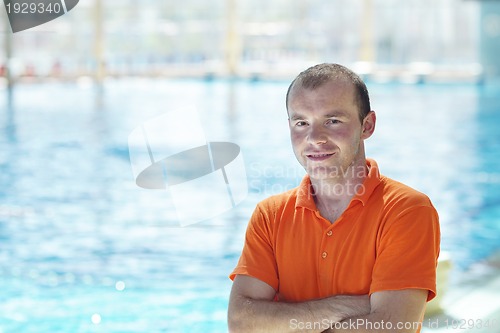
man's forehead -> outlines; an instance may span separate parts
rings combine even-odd
[[[306,113],[313,112],[322,117],[328,118],[335,117],[347,117],[353,112],[358,114],[357,101],[355,87],[353,83],[345,80],[331,80],[316,87],[308,87],[303,85],[299,82],[291,88],[288,98],[287,112],[290,119],[303,119]]]
[[[354,83],[343,80],[332,80],[322,84],[318,86],[312,87],[305,86],[298,82],[293,85],[289,93],[288,100],[288,104],[299,102],[303,99],[311,98],[316,100],[321,99],[329,100],[333,97],[342,97],[346,96],[351,97],[352,95],[352,99],[355,103],[356,97],[356,93]]]
[[[294,83],[290,90],[289,95],[289,99],[298,94],[302,94],[306,93],[315,92],[325,91],[333,93],[351,94],[355,95],[355,85],[351,82],[344,79],[331,79],[316,85],[309,85],[305,84],[299,80]]]

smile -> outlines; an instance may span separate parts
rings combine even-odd
[[[311,154],[306,154],[306,157],[311,160],[316,161],[320,161],[325,160],[334,155],[334,153],[313,153]]]

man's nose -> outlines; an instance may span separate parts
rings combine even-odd
[[[317,125],[310,126],[310,127],[307,139],[312,144],[323,144],[327,142],[327,135],[325,130],[323,126]]]

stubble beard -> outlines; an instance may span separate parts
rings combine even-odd
[[[365,169],[364,161],[362,161],[360,170],[357,170],[358,161],[361,157],[360,152],[362,144],[358,143],[355,153],[347,160],[342,158],[337,154],[332,157],[330,163],[323,164],[310,161],[305,156],[303,166],[310,178],[323,181],[326,180],[331,180],[338,184],[348,179],[353,179],[361,176]]]

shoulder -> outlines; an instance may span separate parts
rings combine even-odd
[[[407,208],[416,209],[420,207],[425,207],[434,208],[428,196],[421,192],[403,183],[388,177],[380,173],[377,163],[371,159],[367,159],[367,163],[370,168],[369,176],[367,180],[365,180],[366,187],[364,187],[368,192],[364,194],[365,200],[373,213],[373,210],[383,212],[391,211],[394,209],[403,210]]]
[[[310,189],[310,181],[308,176],[306,175],[302,180],[299,185],[294,188],[279,194],[273,195],[259,202],[254,212],[255,218],[266,221],[270,224],[272,224],[277,227],[281,221],[287,221],[294,219],[297,207],[309,207],[314,206],[314,202],[311,196]]]
[[[384,176],[381,176],[381,183],[376,190],[379,194],[373,199],[381,204],[377,207],[377,203],[371,207],[380,211],[380,220],[379,231],[381,236],[392,238],[396,234],[400,237],[408,237],[405,239],[414,240],[415,234],[428,234],[429,242],[438,241],[440,236],[439,218],[438,213],[428,196],[421,192],[407,185]]]
[[[281,212],[287,208],[293,207],[294,209],[297,199],[297,195],[300,188],[297,187],[282,193],[273,195],[265,199],[264,199],[257,204],[257,209],[262,213],[268,215],[275,215]]]
[[[375,190],[371,207],[371,212],[374,209],[380,213],[381,223],[382,230],[387,230],[387,228],[395,224],[402,225],[418,224],[421,228],[427,226],[432,229],[438,229],[439,219],[438,213],[427,195],[411,187],[400,182],[381,175],[381,182]]]
[[[434,208],[431,201],[427,195],[409,186],[385,176],[381,176],[381,185],[377,188],[378,196],[382,198],[385,205],[389,206],[396,205],[402,208],[421,207],[425,207]]]
[[[248,224],[247,234],[247,238],[252,235],[257,235],[262,239],[266,239],[269,244],[273,243],[277,232],[280,226],[280,221],[285,220],[294,214],[297,195],[297,188],[279,194],[273,195],[259,202],[256,207],[252,215]]]

